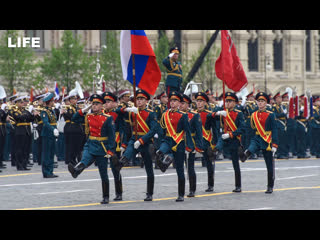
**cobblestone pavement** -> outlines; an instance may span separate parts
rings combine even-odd
[[[207,173],[206,168],[202,166],[200,161],[196,161],[197,186],[196,197],[192,198],[185,197],[185,202],[175,202],[178,190],[176,170],[171,166],[164,174],[159,169],[154,169],[155,179],[153,202],[144,202],[146,187],[146,176],[145,169],[140,167],[126,167],[121,170],[123,182],[123,201],[112,201],[115,195],[112,171],[108,170],[110,182],[110,203],[106,205],[101,205],[102,192],[99,174],[96,166],[92,165],[87,169],[76,179],[72,178],[64,162],[60,162],[53,172],[60,177],[51,179],[42,178],[41,167],[36,164],[28,171],[18,171],[8,162],[4,162],[7,166],[0,174],[0,210],[22,209],[35,210],[316,210],[320,209],[320,159],[313,158],[305,159],[293,159],[286,160],[275,160],[275,166],[276,180],[273,194],[265,194],[267,179],[266,165],[263,159],[248,160],[244,163],[240,163],[242,178],[242,193],[233,193],[234,185],[234,172],[230,160],[217,161],[216,164],[214,192],[209,193],[205,192],[207,185]],[[188,194],[189,186],[186,174],[186,195]]]

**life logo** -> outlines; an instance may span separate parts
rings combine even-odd
[[[23,47],[23,48],[27,47],[36,48],[40,48],[40,37],[17,37],[15,42],[14,38],[8,37],[8,47],[11,48],[19,48]]]

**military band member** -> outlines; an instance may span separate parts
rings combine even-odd
[[[114,103],[117,103],[117,96],[110,92],[106,92],[102,94],[102,96],[105,101],[103,113],[108,116],[112,116],[114,121],[115,129],[116,154],[118,159],[120,159],[121,155],[121,149],[126,147],[127,141],[126,143],[126,138],[125,123],[122,114],[117,111],[115,107]],[[112,200],[118,201],[122,200],[123,187],[122,184],[122,178],[119,169],[116,168],[113,162],[114,161],[110,161],[110,164],[113,175],[114,176],[115,192],[116,197]]]
[[[244,126],[245,130],[242,136],[242,143],[245,149],[247,149],[253,136],[255,135],[255,131],[251,128],[251,117],[252,113],[259,109],[255,101],[254,93],[252,92],[246,96],[247,98],[247,100],[243,111],[245,120],[244,122]],[[256,153],[254,153],[253,156],[256,156]]]
[[[15,146],[15,136],[16,122],[15,122],[13,117],[14,113],[17,109],[17,107],[14,102],[14,100],[19,96],[16,94],[14,95],[13,95],[8,98],[10,106],[11,106],[8,111],[9,118],[11,118],[8,130],[7,132],[9,136],[10,140],[10,150],[11,162],[11,166],[16,166]]]
[[[4,98],[0,98],[0,107],[1,105],[0,112],[0,169],[3,169],[7,167],[6,166],[3,162],[4,162],[4,149],[6,137],[6,123],[8,118],[8,114],[6,109],[7,105],[4,102]],[[1,170],[0,171],[1,173]]]
[[[279,92],[274,95],[275,104],[273,104],[272,111],[273,111],[275,115],[276,123],[278,130],[278,134],[279,142],[277,152],[277,158],[280,159],[286,159],[287,157],[287,146],[286,131],[287,125],[286,127],[287,121],[287,109],[282,103],[282,97]]]
[[[178,47],[174,47],[169,50],[170,54],[164,59],[162,63],[166,68],[167,73],[167,77],[165,82],[166,92],[169,97],[170,93],[174,91],[179,92],[181,87],[182,81],[182,68],[181,64],[178,60],[179,56],[180,53],[181,55],[181,51]]]
[[[147,188],[146,197],[143,201],[152,201],[152,199],[154,188],[154,176],[152,160],[149,150],[149,144],[152,144],[152,139],[156,132],[158,127],[157,118],[155,114],[151,109],[147,109],[147,103],[150,99],[150,95],[145,91],[140,89],[136,91],[136,97],[137,113],[133,112],[129,112],[129,117],[131,125],[133,130],[133,134],[123,155],[120,160],[119,164],[119,168],[123,167],[131,158],[137,154],[137,152],[141,152],[142,157],[144,164],[147,176]]]
[[[154,148],[155,152],[159,149],[160,145],[160,140],[161,140],[163,136],[161,135],[165,131],[161,131],[160,122],[160,120],[163,114],[168,108],[167,109],[168,100],[168,96],[164,90],[163,92],[156,96],[157,97],[155,98],[160,100],[160,104],[156,106],[155,105],[154,111],[157,118],[157,121],[159,129],[156,134],[157,134],[154,139]],[[159,167],[157,164],[156,160],[155,162],[155,169],[158,169]]]
[[[295,117],[296,122],[297,120],[296,129],[296,137],[297,157],[300,158],[305,158],[307,157],[306,152],[307,147],[306,143],[307,139],[307,132],[308,124],[307,119],[308,118],[304,117],[304,108],[308,106],[304,106],[304,94],[301,94],[299,98],[299,105],[300,107],[299,111],[299,115]]]
[[[312,132],[313,148],[313,155],[317,156],[316,157],[316,158],[320,158],[320,137],[319,139],[320,133],[320,96],[316,96],[315,98],[314,96],[313,111],[313,115],[310,119],[310,128],[312,128],[311,134]]]
[[[48,93],[43,99],[44,104],[44,108],[42,110],[40,114],[43,124],[41,133],[42,141],[42,159],[41,157],[42,163],[42,173],[44,178],[54,178],[58,176],[53,173],[55,148],[54,147],[56,139],[59,135],[59,131],[57,129],[57,120],[54,110],[52,109],[54,106],[54,93]]]
[[[241,192],[241,174],[239,162],[239,148],[241,148],[241,136],[244,132],[244,118],[243,113],[239,110],[234,108],[238,102],[238,98],[235,94],[231,92],[226,93],[225,103],[226,109],[215,113],[215,112],[211,113],[212,117],[219,116],[222,130],[223,128],[223,133],[219,139],[217,144],[214,150],[227,150],[231,155],[232,164],[234,169],[235,177],[235,188],[232,192]]]
[[[78,110],[76,104],[78,100],[78,99],[77,95],[70,95],[68,96],[70,103],[70,105],[66,105],[66,109],[64,108],[61,109],[61,113],[65,120],[64,132],[65,142],[65,162],[66,164],[71,163],[74,165],[76,165],[78,161],[77,158],[81,149],[82,140],[82,133],[81,124],[77,123],[76,123],[71,120],[73,116]]]
[[[29,155],[31,141],[31,127],[30,123],[34,120],[34,116],[27,110],[25,109],[24,104],[25,106],[24,100],[27,96],[23,96],[15,99],[15,103],[17,107],[17,108],[14,112],[13,117],[16,124],[15,129],[15,154],[16,164],[17,170],[29,170],[31,169],[27,168],[28,160],[27,154]]]
[[[109,204],[109,195],[110,191],[109,186],[109,179],[107,170],[108,166],[108,161],[115,153],[116,144],[115,143],[115,129],[113,117],[105,115],[102,111],[105,101],[101,95],[93,94],[89,100],[92,104],[80,110],[73,116],[72,121],[80,123],[85,122],[85,129],[89,136],[84,148],[81,161],[74,167],[70,162],[68,165],[68,169],[74,179],[87,167],[94,161],[96,161],[98,167],[102,185],[102,198],[101,204]],[[92,106],[92,113],[87,113]]]
[[[203,143],[203,156],[208,175],[208,189],[204,190],[207,192],[213,192],[214,188],[214,180],[215,164],[216,156],[213,151],[215,146],[214,145],[214,135],[217,135],[216,122],[215,120],[207,120],[209,116],[212,112],[204,108],[207,103],[208,103],[209,99],[207,95],[203,92],[198,92],[195,96],[196,99],[197,111],[195,111],[199,113],[202,125]]]
[[[183,94],[183,99],[181,103],[180,104],[179,110],[184,113],[188,114],[189,124],[190,122],[191,133],[194,145],[195,145],[195,150],[200,153],[203,153],[203,142],[202,127],[202,123],[200,117],[200,116],[197,112],[192,110],[189,108],[192,102],[190,98],[187,95]],[[195,196],[196,186],[196,173],[194,168],[195,156],[196,152],[194,151],[186,155],[187,159],[186,160],[186,164],[188,173],[189,181],[189,193],[186,197],[193,197]]]
[[[269,96],[263,92],[259,92],[255,98],[257,101],[258,107],[259,109],[252,114],[251,120],[251,124],[252,128],[256,130],[256,135],[252,139],[248,148],[245,152],[244,157],[241,161],[244,161],[253,153],[261,149],[263,154],[267,169],[267,189],[265,193],[272,193],[273,191],[275,175],[274,160],[273,158],[278,146],[278,131],[275,120],[275,114],[271,111],[267,110],[267,105],[270,101]]]
[[[182,95],[174,90],[169,96],[170,109],[167,110],[162,116],[160,123],[161,127],[165,130],[165,137],[161,141],[160,148],[156,153],[156,157],[161,171],[163,172],[167,169],[174,159],[176,166],[176,170],[178,178],[178,198],[175,200],[178,202],[184,201],[185,189],[184,161],[185,157],[185,153],[191,153],[194,149],[194,145],[192,139],[190,125],[188,119],[188,115],[182,112],[178,109],[182,100]],[[186,139],[184,141],[184,134]]]

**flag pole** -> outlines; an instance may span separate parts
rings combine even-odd
[[[134,106],[137,107],[136,104],[136,85],[135,68],[135,54],[132,54],[132,65],[133,81],[133,85],[134,101],[133,99],[134,103]],[[138,125],[137,120],[137,113],[136,116],[134,119],[134,125],[136,130],[135,135],[135,139],[137,142],[137,129]]]
[[[225,102],[225,83],[224,70],[225,72],[224,65],[224,58],[222,58],[222,64],[223,72],[222,70],[223,78],[223,107],[224,111],[226,111]],[[225,116],[223,119],[224,132],[226,132],[226,125]],[[223,44],[222,44],[221,45],[221,51],[223,51],[222,48],[223,48]],[[221,43],[222,43],[222,38],[223,37],[221,33]]]

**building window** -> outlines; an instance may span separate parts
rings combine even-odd
[[[43,49],[44,47],[44,30],[25,30],[25,36],[28,37],[39,37],[40,39],[40,49]]]
[[[107,41],[107,31],[109,30],[100,30],[100,46],[105,45],[106,45]]]
[[[306,30],[305,32],[306,36],[305,45],[305,59],[306,57],[305,65],[306,63],[305,67],[306,72],[307,71],[311,71],[311,30]]]
[[[272,32],[274,32],[276,36],[275,40],[273,42],[273,59],[274,71],[283,71],[283,40],[282,35],[283,37],[283,31],[277,30],[276,30]]]
[[[248,41],[248,67],[249,71],[258,71],[258,66],[259,68],[258,61],[258,46],[259,46],[258,42],[257,31],[255,30],[251,30],[249,31],[248,31],[251,37]]]

